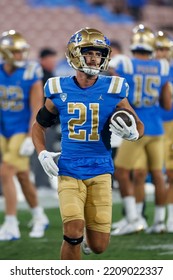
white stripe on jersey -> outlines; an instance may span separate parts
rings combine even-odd
[[[49,89],[51,94],[60,93],[62,93],[62,91],[60,83],[60,77],[53,77],[55,78],[50,78],[49,81]]]
[[[33,79],[34,77],[35,71],[38,65],[36,62],[28,62],[28,65],[27,63],[26,68],[24,72],[23,79],[26,80]]]
[[[122,59],[123,69],[126,74],[133,74],[134,70],[133,72],[133,65],[131,59],[128,57],[124,56],[123,61]]]
[[[115,68],[119,65],[118,64],[122,62],[124,55],[118,54],[113,57],[111,59],[109,63],[109,67],[114,68]]]
[[[120,63],[121,64],[123,65],[123,72],[127,73],[128,74],[133,74],[133,65],[131,59],[125,55],[115,55],[117,56],[113,57],[109,63],[109,67],[114,68],[116,71],[116,69]]]
[[[108,89],[108,93],[120,93],[122,88],[122,83],[123,85],[124,78],[119,77],[117,76],[113,76],[111,80],[111,81],[110,85]]]
[[[170,68],[169,63],[166,59],[160,59],[159,62],[160,60],[161,70],[161,75],[165,76],[169,75]]]

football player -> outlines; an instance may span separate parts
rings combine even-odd
[[[75,33],[68,42],[66,55],[69,63],[76,71],[76,75],[67,77],[57,77],[49,79],[45,86],[45,96],[47,97],[45,106],[39,110],[32,132],[33,141],[37,151],[39,160],[48,176],[58,176],[58,190],[60,206],[60,210],[63,223],[63,240],[61,250],[61,259],[81,259],[81,253],[80,249],[83,238],[84,230],[84,225],[86,228],[87,242],[92,251],[97,254],[105,251],[109,243],[111,223],[112,202],[111,189],[111,175],[114,171],[111,153],[109,123],[109,119],[116,107],[123,108],[127,108],[134,112],[127,99],[128,91],[128,85],[124,78],[99,75],[100,71],[106,71],[110,57],[111,50],[109,42],[102,32],[92,28],[83,28]],[[46,128],[50,126],[55,122],[58,114],[60,117],[62,136],[62,153],[55,164],[52,154],[46,150],[44,137]],[[132,125],[128,128],[121,118],[121,126],[110,128],[115,132],[125,139],[135,141],[143,135],[144,126],[135,113],[137,119],[137,123],[132,116]]]
[[[130,48],[134,58],[129,58],[125,56],[116,57],[115,61],[111,61],[110,67],[114,67],[116,73],[126,78],[129,84],[129,94],[128,98],[129,102],[144,124],[145,129],[143,138],[136,142],[123,141],[118,151],[115,161],[116,170],[115,175],[119,183],[121,193],[126,214],[126,220],[122,219],[121,227],[113,231],[111,235],[121,235],[135,232],[147,228],[147,224],[142,214],[142,204],[140,203],[136,206],[134,187],[130,174],[131,170],[135,170],[135,184],[143,187],[147,173],[151,172],[152,176],[152,180],[155,186],[156,208],[155,206],[154,225],[146,231],[150,232],[160,232],[165,230],[165,226],[164,222],[165,216],[166,191],[162,171],[164,157],[163,146],[163,129],[162,120],[160,115],[159,102],[165,109],[170,110],[171,106],[171,94],[169,84],[169,65],[166,60],[160,61],[152,59],[155,43],[155,36],[152,30],[140,24],[134,28],[131,40]],[[142,196],[144,199],[144,191]]]
[[[165,162],[164,166],[166,170],[167,180],[168,184],[167,195],[167,217],[166,228],[167,232],[172,233],[173,233],[173,106],[172,104],[172,109],[169,111],[162,109],[161,112],[164,124],[165,135],[164,136],[164,148]],[[159,31],[158,31],[156,35],[155,57],[159,59],[167,59],[170,64],[170,76],[171,88],[173,94],[173,61],[171,61],[171,49],[173,41],[172,40],[165,32]]]
[[[37,112],[42,105],[43,95],[43,88],[41,80],[42,76],[42,71],[40,67],[37,63],[27,61],[29,46],[23,36],[14,30],[10,30],[1,34],[0,41],[0,51],[3,61],[0,67],[0,151],[2,155],[2,161],[0,167],[1,178],[3,194],[5,199],[5,220],[0,229],[0,241],[13,240],[19,239],[21,235],[20,233],[19,224],[17,217],[17,204],[16,191],[13,179],[14,175],[16,175],[26,199],[31,209],[33,218],[32,223],[32,229],[28,236],[35,238],[43,237],[45,229],[49,223],[48,219],[43,210],[38,204],[38,201],[36,189],[29,177],[29,156],[33,153],[34,149],[31,136],[31,128]]]

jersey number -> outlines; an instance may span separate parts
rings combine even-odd
[[[7,87],[3,86],[0,86],[0,106],[3,110],[18,111],[22,110],[24,106],[23,101],[23,93],[21,88],[16,86],[11,86]]]
[[[136,107],[144,105],[145,106],[150,106],[154,104],[155,104],[159,97],[159,93],[157,89],[152,87],[154,86],[159,87],[160,83],[160,77],[158,76],[146,76],[145,79],[145,81],[142,75],[134,75],[135,88],[134,93],[134,99],[133,103]],[[143,91],[145,93],[145,97],[142,96]]]
[[[99,104],[97,103],[91,103],[89,104],[89,108],[91,116],[91,123],[87,125],[90,125],[90,134],[88,135],[88,139],[86,138],[87,136],[86,130],[84,129],[79,129],[77,133],[75,130],[76,125],[77,126],[81,126],[82,127],[87,121],[87,106],[82,103],[68,103],[68,114],[73,114],[77,112],[75,111],[79,111],[79,117],[75,118],[71,118],[68,122],[69,136],[70,139],[84,141],[88,140],[91,141],[98,141],[99,139],[98,129],[99,121]]]

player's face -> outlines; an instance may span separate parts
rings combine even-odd
[[[166,58],[164,59],[169,59],[170,53],[170,52],[169,48],[158,48],[156,51],[156,57],[157,59],[161,59]]]
[[[13,53],[14,60],[17,61],[22,61],[23,59],[23,53],[25,52],[18,50],[20,51],[15,51],[11,52]]]
[[[101,62],[102,54],[100,51],[94,50],[90,50],[86,52],[83,55],[85,59],[85,61],[87,65],[88,66],[92,68],[99,68]]]

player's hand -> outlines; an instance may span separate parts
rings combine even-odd
[[[19,154],[22,156],[31,156],[33,153],[35,148],[33,142],[32,143],[32,138],[28,136],[28,138],[27,136],[20,147],[19,152]]]
[[[110,131],[122,138],[128,140],[135,141],[139,138],[139,134],[137,130],[136,123],[135,119],[134,118],[131,114],[129,114],[129,118],[130,118],[132,123],[131,126],[127,126],[125,122],[124,122],[122,118],[118,117],[117,118],[118,124],[117,122],[113,122],[113,124],[110,124]]]
[[[51,178],[53,178],[53,176],[58,176],[58,173],[59,169],[55,162],[54,163],[54,158],[56,157],[60,158],[59,157],[61,153],[59,152],[55,153],[53,152],[49,152],[45,150],[44,150],[39,153],[38,158],[46,174]]]

